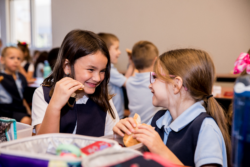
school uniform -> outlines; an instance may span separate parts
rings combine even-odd
[[[0,76],[3,76],[4,78],[0,83],[0,116],[12,118],[16,119],[16,121],[20,122],[23,117],[28,116],[26,109],[23,105],[23,95],[24,91],[27,86],[27,82],[25,78],[21,73],[17,72],[16,73],[16,79],[15,81],[13,77],[14,76],[6,74],[4,71],[0,72]]]
[[[43,76],[43,72],[42,71],[44,68],[44,63],[38,63],[38,64],[35,70],[34,75],[35,78],[42,78]]]
[[[125,82],[126,81],[126,77],[120,73],[118,71],[114,66],[115,65],[111,64],[110,76],[110,80],[108,86],[108,90],[109,94],[113,94],[115,95],[112,99],[115,107],[118,113],[120,119],[122,119],[124,116],[124,97],[123,93],[122,86]]]
[[[141,118],[141,123],[146,123],[154,116],[156,112],[162,109],[162,107],[157,107],[153,106],[152,101],[153,94],[149,88],[150,82],[150,72],[147,72],[143,73],[135,73],[135,76],[131,77],[129,77],[126,83],[126,89],[129,103],[128,107],[130,111],[130,117],[133,117],[135,113],[139,114]]]
[[[34,72],[34,65],[33,64],[28,62],[25,60],[21,62],[21,66],[23,67],[26,72]]]
[[[169,111],[164,110],[158,111],[148,124],[152,125],[159,134],[166,145],[180,160],[184,165],[189,166],[196,166],[198,167],[207,164],[218,164],[227,167],[227,158],[225,142],[221,132],[218,126],[213,118],[207,114],[205,109],[200,102],[196,102],[172,122],[172,118]]]
[[[116,119],[113,119],[110,113],[102,110],[95,102],[84,95],[81,98],[77,99],[72,108],[66,105],[62,108],[60,116],[60,133],[70,133],[97,137],[109,135],[113,135],[113,128],[115,124],[119,121],[118,115],[113,105],[112,100],[110,100],[110,104],[116,116]],[[37,88],[33,96],[32,109],[32,126],[42,123],[47,107],[51,98],[49,96],[50,87],[40,86],[42,87]]]

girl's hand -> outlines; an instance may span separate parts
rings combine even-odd
[[[167,160],[168,160],[175,164],[182,165],[184,164],[173,154],[173,153],[164,143],[159,135],[152,127],[145,125],[141,125],[135,130],[134,135],[134,137],[139,141],[145,145],[152,153],[159,155]]]
[[[113,128],[113,132],[123,137],[125,132],[127,134],[129,135],[134,132],[134,128],[136,127],[136,124],[133,118],[129,117],[130,118],[121,119]]]
[[[134,134],[134,138],[135,138],[146,146],[152,153],[159,154],[162,149],[162,148],[166,147],[158,133],[152,127],[145,125],[141,125],[135,130]]]
[[[65,77],[56,83],[54,91],[51,99],[50,104],[53,104],[53,108],[57,110],[61,110],[64,105],[66,104],[72,93],[73,93],[80,88],[83,88],[83,86],[80,82],[68,77]]]

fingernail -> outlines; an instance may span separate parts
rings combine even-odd
[[[131,133],[132,132],[128,132],[129,136]]]

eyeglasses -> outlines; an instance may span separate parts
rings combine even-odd
[[[157,77],[155,73],[156,72],[150,72],[150,82],[151,84],[155,82],[155,80]],[[168,75],[172,78],[175,78],[177,76],[173,75]],[[184,89],[187,91],[187,86],[186,88],[183,84]]]

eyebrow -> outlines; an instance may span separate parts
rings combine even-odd
[[[88,68],[92,68],[97,69],[97,67],[90,65],[89,64]]]
[[[96,69],[98,68],[92,65],[89,65],[88,68],[91,68]],[[106,70],[106,68],[105,68],[101,70]]]

